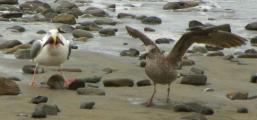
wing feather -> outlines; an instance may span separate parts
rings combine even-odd
[[[31,58],[34,59],[36,56],[37,58],[38,53],[41,51],[42,45],[42,41],[41,40],[37,40],[33,42],[30,53]]]

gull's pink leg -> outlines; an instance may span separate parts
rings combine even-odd
[[[65,87],[69,86],[70,83],[76,79],[74,78],[67,79],[64,74],[63,69],[63,65],[60,65],[60,72],[61,74],[64,78],[64,85]]]
[[[37,63],[34,69],[33,74],[31,85],[31,87],[35,88],[36,87],[37,87],[36,77],[36,73],[38,65],[38,63]]]
[[[152,102],[155,94],[156,92],[156,84],[154,82],[154,90],[152,95],[150,99],[146,104],[146,107],[148,107],[152,106]]]

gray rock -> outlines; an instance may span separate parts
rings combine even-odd
[[[56,3],[57,5],[54,9],[55,12],[60,13],[68,13],[73,15],[77,17],[78,16],[79,16],[83,14],[80,10],[77,5],[73,3],[66,0],[61,0],[63,1],[59,1]]]
[[[117,17],[118,19],[127,18],[135,18],[137,16],[129,13],[118,13]]]
[[[241,107],[237,109],[237,113],[248,113],[248,109],[244,107]]]
[[[5,11],[16,12],[20,12],[21,11],[20,8],[16,7],[18,6],[6,4],[1,4],[0,7],[0,11]]]
[[[246,30],[257,30],[257,22],[254,22],[247,24],[245,27]]]
[[[44,30],[41,30],[37,31],[37,34],[46,34],[46,31]]]
[[[238,54],[238,58],[257,58],[257,53],[244,53],[239,55]]]
[[[136,83],[138,87],[147,86],[151,86],[151,84],[150,80],[141,80]]]
[[[87,21],[83,21],[85,22],[78,23],[82,26],[76,26],[76,29],[81,29],[89,31],[97,31],[101,29],[103,27],[98,26],[95,22]]]
[[[76,80],[72,81],[68,86],[68,89],[73,90],[77,90],[79,88],[84,88],[85,86],[85,85],[84,81],[80,80]]]
[[[251,76],[251,78],[250,82],[253,83],[257,83],[257,73],[255,73],[255,74]]]
[[[244,51],[244,53],[249,54],[256,54],[257,52],[255,49],[251,48],[252,49],[248,49]]]
[[[231,100],[247,100],[248,98],[248,93],[246,92],[236,91],[232,91],[234,92],[227,93],[226,96],[228,98]]]
[[[180,118],[180,120],[206,120],[208,119],[204,116],[198,113],[195,113],[188,115]]]
[[[108,79],[103,81],[104,86],[107,87],[133,87],[134,83],[134,81],[130,79],[122,78],[118,79]]]
[[[43,15],[40,13],[36,14],[29,14],[23,15],[23,19],[29,22],[33,22],[37,21],[42,22],[49,21],[49,18],[47,18]]]
[[[15,54],[15,58],[18,59],[31,59],[30,50],[31,49],[20,49],[16,51]]]
[[[116,8],[116,4],[111,4],[107,6],[107,8],[114,9]]]
[[[169,44],[170,42],[174,42],[175,40],[168,38],[159,38],[155,40],[155,43],[160,44]]]
[[[94,22],[98,25],[116,25],[118,22],[112,19],[108,18],[105,18],[101,19],[96,19]]]
[[[4,13],[0,15],[1,17],[6,18],[18,18],[22,17],[23,13],[21,12],[10,12],[8,13]]]
[[[143,67],[143,69],[146,65],[146,61],[142,60],[141,62],[140,60],[140,67]]]
[[[20,9],[25,12],[28,13],[40,13],[44,14],[48,12],[52,12],[52,10],[49,4],[36,0],[32,1],[27,1],[19,5]]]
[[[90,32],[80,29],[76,29],[72,31],[72,35],[77,38],[81,37],[92,38],[93,38],[93,34],[90,33]]]
[[[16,81],[21,81],[21,79],[17,77],[11,76],[13,77],[8,77],[5,79]]]
[[[225,55],[223,59],[226,60],[230,60],[235,57],[232,55],[226,55],[226,57]]]
[[[191,71],[196,74],[204,74],[204,70],[200,68],[196,67],[191,67],[190,71]]]
[[[169,2],[167,3],[163,6],[163,10],[171,10],[172,9],[173,10],[178,9],[182,9],[198,6],[199,4],[199,2],[185,1],[181,1],[177,2]]]
[[[65,24],[58,27],[59,32],[64,33],[70,33],[76,28],[74,28],[70,25]]]
[[[57,23],[72,24],[76,24],[76,19],[74,15],[66,13],[62,13],[60,14],[56,15],[58,16],[53,17],[52,22]]]
[[[194,46],[192,50],[194,54],[195,53],[207,53],[209,51],[204,47],[198,46]]]
[[[149,27],[145,27],[144,30],[146,32],[155,32],[155,29]]]
[[[182,62],[182,66],[190,66],[195,65],[195,62],[193,60],[187,59],[183,59]]]
[[[97,83],[101,81],[102,77],[98,76],[91,76],[93,77],[81,78],[77,80],[81,80],[87,83]]]
[[[181,83],[181,84],[196,85],[205,85],[207,81],[207,79],[206,75],[203,75],[199,74],[197,75],[188,75],[182,78]]]
[[[12,31],[13,32],[25,32],[26,29],[24,27],[20,26],[11,26],[13,27],[8,27],[7,29]]]
[[[0,4],[18,4],[18,0],[0,0]]]
[[[46,103],[48,101],[48,97],[44,96],[35,96],[37,97],[33,97],[31,100],[31,103],[37,104],[42,103]]]
[[[46,115],[55,115],[59,114],[57,113],[60,112],[60,111],[57,105],[51,105],[44,103],[40,103],[42,104],[38,104],[35,109],[35,112],[37,112],[37,111],[41,113],[46,113]]]
[[[189,102],[191,103],[180,103],[175,105],[174,107],[174,111],[179,112],[194,112],[208,115],[212,115],[214,112],[212,108],[202,105],[201,105],[197,103],[193,103]]]
[[[114,36],[115,34],[118,30],[114,28],[106,28],[99,30],[99,34],[102,36]]]
[[[135,57],[139,56],[139,51],[137,49],[131,48],[129,50],[125,50],[121,51],[120,56],[126,56]]]
[[[90,7],[86,9],[83,13],[92,15],[93,16],[100,17],[104,17],[109,15],[103,10],[99,8],[95,7]]]
[[[22,69],[23,73],[29,74],[33,74],[34,73],[35,65],[24,65]],[[42,67],[38,67],[35,73],[37,73],[35,74],[44,73],[45,72],[43,68]]]
[[[96,88],[88,87],[86,88],[79,88],[75,91],[77,91],[77,94],[82,95],[101,95],[99,96],[104,95],[105,95],[105,91],[102,89]]]
[[[224,56],[224,53],[220,51],[215,51],[213,52],[209,53],[206,55],[210,57],[219,56]]]
[[[111,68],[105,68],[101,70],[104,72],[106,73],[104,74],[109,74],[113,72],[113,69]]]
[[[34,118],[46,118],[47,116],[46,112],[43,110],[37,110],[33,112],[31,117]]]
[[[14,81],[1,76],[0,77],[0,95],[18,95],[20,93],[20,89],[19,87]]]
[[[199,27],[206,26],[204,24],[199,21],[195,20],[191,20],[191,22],[190,20],[188,25],[190,25],[187,27],[191,28],[195,27]]]
[[[80,109],[92,109],[94,107],[95,103],[96,102],[83,102],[82,104],[81,102]]]
[[[64,89],[64,80],[63,76],[56,74],[57,75],[53,75],[48,79],[47,84],[50,88],[51,89]]]
[[[142,18],[142,23],[147,24],[151,24],[152,25],[157,24],[161,24],[162,22],[162,21],[159,17],[153,16],[149,16],[151,17],[147,17],[143,19]]]
[[[257,36],[256,36],[252,38],[251,37],[250,43],[253,45],[257,45]]]
[[[223,48],[211,46],[209,45],[205,45],[206,49],[209,51],[216,51],[223,50]]]

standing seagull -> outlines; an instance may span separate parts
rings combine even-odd
[[[51,29],[43,38],[42,40],[38,40],[33,43],[30,54],[33,60],[33,61],[37,63],[35,68],[32,80],[31,86],[34,87],[36,86],[35,75],[38,65],[53,66],[57,66],[62,67],[62,65],[65,61],[69,59],[71,51],[71,41],[66,40],[62,34],[61,35],[57,29]]]
[[[153,82],[154,86],[154,90],[152,95],[150,99],[146,104],[148,107],[152,105],[152,101],[154,96],[156,92],[156,84],[167,84],[168,86],[167,93],[168,91],[167,98],[167,102],[169,102],[170,85],[175,79],[176,81],[177,73],[176,69],[180,68],[180,64],[183,56],[189,47],[194,43],[199,43],[208,44],[219,47],[227,48],[239,46],[245,44],[245,39],[239,36],[232,33],[227,32],[218,30],[218,26],[212,27],[199,27],[194,30],[190,32],[184,33],[180,39],[177,42],[174,47],[171,51],[167,56],[165,56],[153,41],[145,35],[139,31],[131,27],[127,26],[126,25],[126,29],[128,33],[128,34],[135,38],[138,38],[144,43],[147,54],[146,62],[145,71],[147,75]]]

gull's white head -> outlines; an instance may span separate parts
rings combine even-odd
[[[52,45],[54,48],[58,47],[56,46],[60,44],[64,45],[64,44],[60,37],[61,37],[61,36],[58,30],[56,29],[53,29],[49,30],[49,31],[47,35],[47,40],[44,45],[44,46],[48,44]]]

